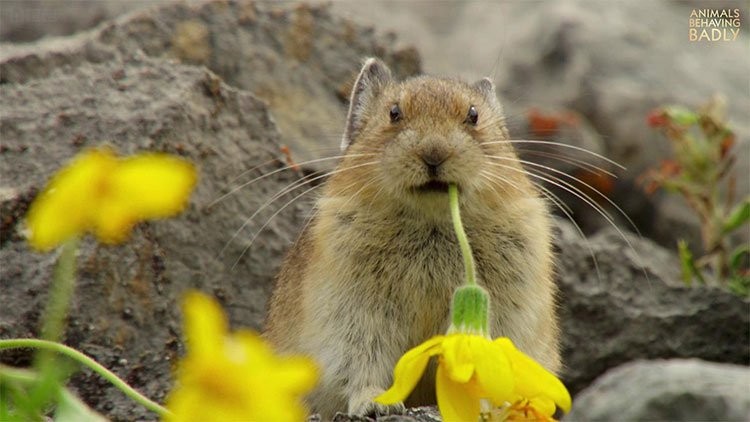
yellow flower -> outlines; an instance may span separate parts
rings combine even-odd
[[[166,154],[148,153],[119,159],[110,148],[99,148],[85,151],[55,175],[31,206],[27,218],[30,245],[41,251],[49,250],[72,237],[90,230],[104,243],[117,243],[126,239],[133,225],[142,220],[167,217],[177,214],[183,209],[198,177],[193,165],[181,159]]]
[[[176,387],[168,396],[166,406],[173,413],[164,418],[169,421],[302,421],[307,412],[299,399],[313,388],[317,380],[317,368],[310,359],[302,357],[280,357],[274,354],[267,344],[255,333],[241,330],[231,334],[227,333],[227,322],[220,308],[214,301],[199,293],[191,292],[186,297],[184,307],[187,354],[178,366]]]
[[[565,411],[570,409],[571,399],[567,390],[559,380],[536,362],[518,350],[508,338],[499,338],[493,341],[481,335],[455,333],[434,337],[405,353],[394,368],[394,385],[377,398],[377,403],[392,404],[405,400],[421,377],[431,357],[438,356],[438,365],[436,377],[437,402],[439,410],[445,421],[477,421],[481,411],[490,411],[481,409],[482,401],[494,408],[500,408],[523,402],[540,414],[550,416],[555,412],[555,404]]]

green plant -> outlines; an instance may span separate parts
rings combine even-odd
[[[725,101],[720,97],[714,97],[710,102],[696,110],[674,105],[652,110],[647,119],[650,126],[657,129],[667,137],[672,147],[673,158],[662,161],[659,168],[648,171],[644,176],[645,188],[649,194],[660,188],[677,193],[683,197],[700,220],[703,255],[695,257],[685,240],[678,241],[678,249],[684,281],[690,285],[695,280],[702,284],[716,284],[721,285],[742,296],[750,296],[750,270],[747,265],[750,260],[750,248],[746,243],[732,248],[731,237],[741,229],[750,234],[750,194],[736,201],[736,177],[733,170],[736,160],[735,135],[727,123]]]

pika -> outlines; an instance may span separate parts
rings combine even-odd
[[[277,277],[266,322],[265,337],[282,353],[303,353],[315,358],[323,370],[319,385],[307,398],[312,411],[329,420],[337,410],[353,414],[396,413],[404,406],[383,407],[372,400],[391,385],[394,365],[404,352],[435,335],[444,334],[449,327],[451,294],[463,281],[463,263],[449,210],[448,183],[457,183],[463,223],[475,257],[478,281],[491,296],[491,336],[508,336],[519,348],[554,373],[560,369],[559,334],[556,312],[550,220],[547,205],[521,167],[506,128],[503,113],[492,82],[488,77],[472,84],[456,80],[422,76],[396,82],[387,66],[379,59],[367,59],[354,83],[342,142],[343,158],[326,182],[317,204],[317,214],[290,250]],[[435,403],[434,371],[428,371],[405,404],[412,406]]]

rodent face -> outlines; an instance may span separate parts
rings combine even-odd
[[[400,109],[401,118],[395,122],[389,120],[373,125],[373,132],[379,132],[374,138],[381,142],[381,169],[386,185],[395,195],[425,199],[446,193],[448,183],[457,183],[463,191],[474,190],[481,179],[479,172],[483,158],[482,150],[477,140],[479,120],[474,123],[469,115],[487,117],[492,116],[481,98],[461,83],[435,79],[418,79],[395,86],[393,90],[387,90],[381,98],[380,107]]]
[[[520,169],[515,154],[509,144],[486,143],[507,140],[502,113],[493,91],[490,99],[478,87],[454,80],[421,77],[399,83],[391,82],[384,86],[362,112],[362,127],[345,153],[349,156],[338,168],[343,169],[367,162],[375,163],[351,170],[355,175],[345,175],[350,171],[341,171],[341,185],[352,184],[348,193],[358,195],[387,195],[388,200],[422,209],[435,208],[447,209],[447,183],[457,183],[463,198],[489,195],[496,196],[523,177],[521,172],[504,170],[489,164],[490,156],[507,157],[501,164]]]

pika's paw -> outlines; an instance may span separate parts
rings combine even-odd
[[[399,415],[405,413],[405,406],[401,403],[387,405],[379,404],[374,401],[375,397],[379,396],[385,390],[375,387],[367,387],[350,397],[348,405],[348,413],[352,415],[363,416],[394,415]]]

